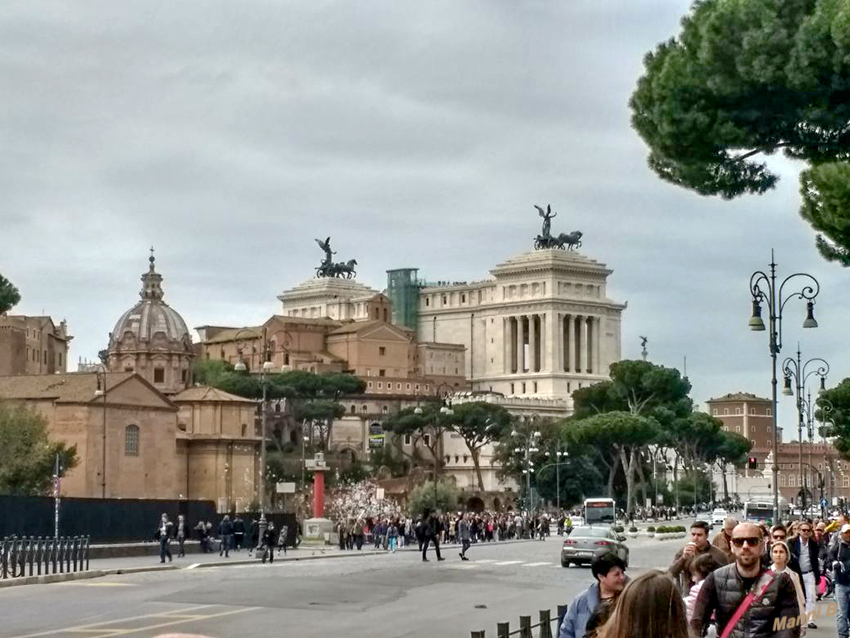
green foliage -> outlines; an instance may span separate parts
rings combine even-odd
[[[824,426],[822,434],[827,437],[834,438],[834,445],[844,459],[850,459],[850,378],[845,378],[837,386],[827,389],[817,400],[817,409],[815,413],[815,419],[824,422],[833,421]]]
[[[436,508],[444,512],[450,512],[456,510],[460,493],[454,484],[446,481],[438,481],[435,488],[434,481],[427,481],[414,488],[410,494],[408,502],[408,509],[411,514],[424,514]]]
[[[0,494],[26,495],[31,496],[51,494],[55,457],[59,453],[67,472],[78,464],[76,446],[67,447],[64,442],[49,442],[46,419],[33,409],[26,406],[0,401]]]
[[[652,533],[654,533],[656,530],[657,529],[653,526],[648,526],[647,528],[647,532]]]
[[[197,358],[194,363],[193,368],[193,378],[195,382],[200,385],[206,385],[214,387],[219,387],[220,380],[230,374],[235,374],[233,365],[225,360],[209,360],[201,358]]]
[[[0,274],[0,315],[5,314],[20,302],[21,298],[18,289],[7,279]]]
[[[638,532],[638,528],[633,525],[633,526],[630,527],[628,531],[631,533],[636,533]]]
[[[443,434],[451,429],[451,419],[440,411],[441,405],[437,402],[430,402],[420,407],[421,414],[416,414],[416,408],[406,408],[391,416],[383,422],[383,429],[396,435],[391,440],[397,452],[407,457],[415,463],[419,462],[415,451],[418,445],[424,445],[431,452],[431,458],[425,460],[424,464],[433,466],[435,458],[438,472],[442,469],[443,463],[439,453],[439,446]],[[405,435],[410,435],[413,444],[410,449],[414,452],[407,452],[401,444]],[[429,440],[425,440],[426,433],[430,435]]]
[[[383,447],[374,448],[370,451],[369,462],[371,468],[371,474],[376,476],[384,471],[388,471],[392,477],[399,477],[407,475],[412,464],[402,455],[397,453],[393,453],[394,448],[388,445],[381,446]]]
[[[840,262],[844,266],[850,266],[850,192],[850,164],[833,162],[813,166],[802,172],[800,177],[802,198],[801,215],[813,228],[823,234],[818,234],[816,240],[817,248],[827,260]]]
[[[781,149],[789,157],[806,161],[812,170],[803,176],[804,204],[800,214],[830,239],[819,236],[818,246],[825,257],[848,265],[848,208],[840,206],[850,189],[844,168],[829,168],[832,162],[844,167],[850,151],[850,101],[846,100],[850,86],[850,25],[846,2],[839,0],[696,0],[690,15],[683,19],[681,34],[658,45],[645,59],[645,72],[630,100],[633,126],[650,148],[648,165],[664,180],[703,194],[732,198],[747,193],[762,193],[773,188],[778,178],[761,159]]]
[[[624,526],[620,525],[616,525],[612,526],[613,531],[618,532],[616,533],[621,533],[625,530]]]
[[[460,436],[464,441],[470,453],[480,490],[484,490],[483,478],[480,466],[479,456],[481,447],[511,432],[513,421],[513,417],[506,409],[501,406],[485,402],[471,402],[459,404],[453,408],[454,414],[449,417],[449,429]]]

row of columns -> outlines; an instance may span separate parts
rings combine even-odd
[[[553,322],[547,314],[541,313],[503,317],[504,353],[504,373],[511,374],[530,372],[563,372],[599,374],[601,369],[601,318],[596,316],[557,313]],[[547,344],[553,344],[551,357],[546,358]]]

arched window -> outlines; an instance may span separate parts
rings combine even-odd
[[[766,414],[767,416],[771,416],[772,415],[772,411],[769,407],[767,410],[766,408]]]
[[[139,456],[139,427],[136,425],[130,425],[125,428],[125,456]]]
[[[356,413],[356,407],[355,405],[351,405],[350,408],[350,412],[352,415]]]
[[[366,405],[362,405],[361,408],[362,413],[366,414],[368,412],[368,408]]]

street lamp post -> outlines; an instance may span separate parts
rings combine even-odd
[[[512,429],[511,436],[522,439],[524,443],[523,447],[514,448],[514,452],[523,452],[523,458],[524,468],[522,471],[526,476],[526,509],[530,514],[533,508],[533,504],[531,488],[531,474],[534,473],[534,466],[530,455],[539,451],[535,444],[541,436],[540,432],[533,429],[540,417],[535,413],[527,417],[526,416],[520,417],[523,424],[528,424],[532,429],[528,434],[522,433]]]
[[[95,392],[95,397],[102,397],[102,469],[101,476],[102,498],[106,498],[106,477],[107,455],[107,426],[106,422],[107,404],[107,369],[102,365],[95,371],[97,379],[97,388]]]
[[[541,475],[544,469],[554,466],[556,469],[556,508],[560,514],[560,465],[568,465],[568,462],[560,460],[563,458],[568,458],[569,455],[567,451],[562,451],[562,443],[559,439],[554,453],[555,459],[555,463],[550,463],[541,468],[537,475],[538,484],[541,479]],[[550,452],[546,452],[545,456],[550,458]]]
[[[799,467],[803,485],[801,493],[801,511],[806,512],[806,497],[808,485],[807,476],[803,469],[803,426],[807,412],[809,416],[808,431],[812,443],[810,395],[807,401],[804,397],[807,390],[806,386],[808,379],[811,375],[819,375],[821,392],[825,389],[825,379],[829,372],[829,365],[823,358],[812,358],[803,363],[799,343],[795,358],[789,357],[783,361],[784,385],[782,393],[787,396],[793,395],[796,389],[796,404],[798,420],[799,455]],[[817,365],[815,369],[809,369],[809,365]],[[796,387],[792,390],[792,377]],[[775,461],[774,468],[779,464]],[[775,459],[779,458],[775,454]]]
[[[814,277],[806,273],[795,273],[785,278],[777,288],[776,273],[776,265],[772,250],[768,274],[763,271],[756,271],[751,276],[749,286],[752,298],[752,315],[749,321],[749,328],[754,331],[765,331],[765,325],[761,316],[762,302],[768,305],[769,335],[769,350],[772,362],[772,432],[773,472],[772,485],[774,505],[773,520],[779,520],[778,460],[777,377],[777,358],[782,346],[782,321],[785,304],[791,299],[805,299],[807,303],[807,316],[803,323],[803,328],[816,328],[818,324],[813,315],[814,300],[819,292],[819,283]],[[809,281],[798,291],[785,294],[785,286],[792,280],[798,277]]]
[[[260,370],[260,380],[262,388],[261,411],[261,435],[259,485],[259,494],[260,518],[258,524],[259,539],[258,546],[262,543],[262,538],[267,526],[267,520],[265,516],[266,506],[266,464],[267,418],[267,391],[266,374],[274,369],[274,364],[268,360],[268,350],[266,346],[265,331],[261,335],[250,329],[242,329],[237,332],[234,338],[239,356],[239,361],[234,367],[235,371],[243,372],[248,371],[242,353],[245,341],[240,337],[244,333],[261,339],[261,354],[263,361]]]

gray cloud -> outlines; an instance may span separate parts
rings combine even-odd
[[[838,300],[846,297],[846,274],[817,257],[811,231],[797,218],[796,165],[773,159],[785,177],[779,189],[764,196],[730,202],[703,198],[660,182],[646,167],[644,145],[630,129],[627,103],[647,51],[676,32],[689,0],[632,1],[363,3],[327,2],[277,3],[248,2],[5,3],[0,25],[0,234],[3,240],[0,271],[17,283],[25,298],[18,311],[67,317],[75,337],[73,355],[93,358],[121,312],[135,301],[150,244],[156,245],[168,301],[193,325],[212,323],[251,324],[279,309],[276,294],[310,276],[319,256],[311,238],[331,234],[341,255],[357,257],[363,282],[383,288],[386,268],[417,266],[431,279],[479,279],[495,264],[529,248],[538,220],[531,204],[551,203],[559,212],[556,228],[586,232],[584,252],[615,269],[609,285],[613,298],[630,301],[624,323],[625,356],[639,356],[638,334],[648,334],[652,359],[680,367],[685,355],[697,400],[739,389],[768,394],[769,363],[765,337],[747,332],[749,273],[767,264],[773,246],[783,274],[805,268],[819,276],[825,289],[818,307],[822,329],[804,333],[789,321],[786,352],[802,337],[808,355],[830,354],[836,381],[846,375],[847,349],[838,337],[850,314]]]

